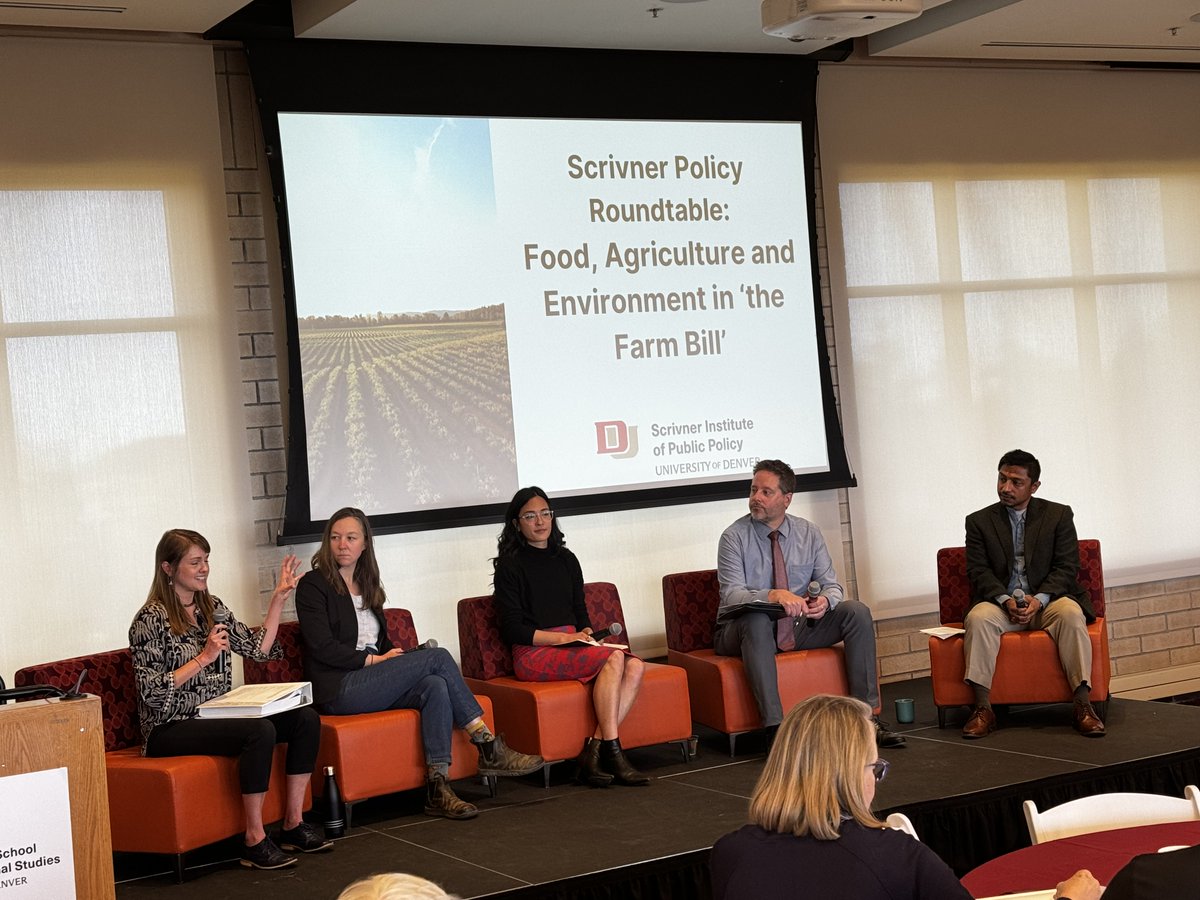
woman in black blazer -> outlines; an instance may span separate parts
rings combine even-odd
[[[449,653],[440,647],[407,654],[390,641],[382,611],[387,597],[381,582],[369,522],[361,509],[343,508],[328,521],[319,549],[312,559],[313,570],[302,577],[296,591],[296,605],[303,645],[306,676],[313,683],[315,704],[323,714],[344,715],[400,708],[418,709],[421,713],[421,733],[427,768],[426,814],[454,819],[473,818],[479,810],[455,795],[448,782],[453,727],[465,728],[478,750],[480,775],[516,776],[536,771],[544,764],[541,757],[514,752],[488,730],[482,711]]]

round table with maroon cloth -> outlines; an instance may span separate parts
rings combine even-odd
[[[1135,855],[1158,851],[1161,847],[1200,844],[1200,821],[1183,822],[1149,825],[1083,834],[1038,844],[1002,855],[972,870],[960,880],[974,897],[989,897],[1001,894],[1050,889],[1079,869],[1089,869],[1101,884],[1106,884]]]

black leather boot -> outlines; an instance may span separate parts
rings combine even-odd
[[[601,763],[604,770],[612,775],[616,783],[628,786],[645,786],[649,784],[651,779],[637,771],[629,762],[623,752],[618,739],[601,742]]]
[[[577,761],[577,768],[576,781],[595,787],[606,787],[612,783],[614,777],[601,769],[599,758],[600,750],[600,741],[594,738],[587,738]]]

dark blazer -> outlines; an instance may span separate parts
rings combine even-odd
[[[1112,878],[1104,893],[1104,900],[1190,900],[1196,896],[1197,884],[1200,879],[1200,844],[1189,848],[1161,853],[1149,853],[1136,856]]]
[[[313,683],[314,705],[331,702],[338,694],[342,680],[347,672],[360,669],[366,664],[367,651],[355,649],[358,639],[358,621],[353,602],[348,592],[340,594],[320,572],[313,570],[304,575],[297,586],[295,603],[303,645],[305,676]],[[386,622],[381,611],[374,611],[381,627],[377,651],[382,654],[391,649],[392,644],[387,634]]]
[[[1027,508],[1025,526],[1025,567],[1032,593],[1046,593],[1053,599],[1065,596],[1072,597],[1081,607],[1089,624],[1097,619],[1088,592],[1078,583],[1079,551],[1072,510],[1068,506],[1032,497]],[[999,501],[966,517],[966,553],[967,573],[971,588],[971,605],[982,602],[994,602],[995,598],[1006,593],[1014,559],[1011,524],[1007,509]]]

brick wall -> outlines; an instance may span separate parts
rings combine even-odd
[[[259,553],[259,580],[264,609],[283,550],[274,544],[281,524],[286,480],[283,398],[286,394],[286,364],[275,352],[284,342],[281,280],[268,173],[262,159],[260,130],[244,53],[235,47],[217,47],[214,52],[221,121],[231,258],[234,272],[234,303],[237,310],[250,483]],[[1200,663],[1200,580],[1198,576],[1110,588],[1106,592],[1113,674],[1117,677]],[[939,624],[935,612],[878,622],[878,649],[883,681],[897,681],[929,675],[927,637],[919,629]],[[835,394],[838,380],[819,169],[817,173],[818,265]],[[846,491],[840,491],[846,596],[856,597],[852,524]]]
[[[286,393],[286,362],[275,352],[284,342],[281,282],[269,173],[262,159],[258,111],[253,96],[244,51],[220,48],[214,51],[226,191],[226,202],[239,342],[243,404],[250,469],[249,493],[252,501],[259,566],[259,585],[264,609],[275,582],[276,567],[284,552],[274,544],[281,525],[286,484],[285,419],[282,400]]]

